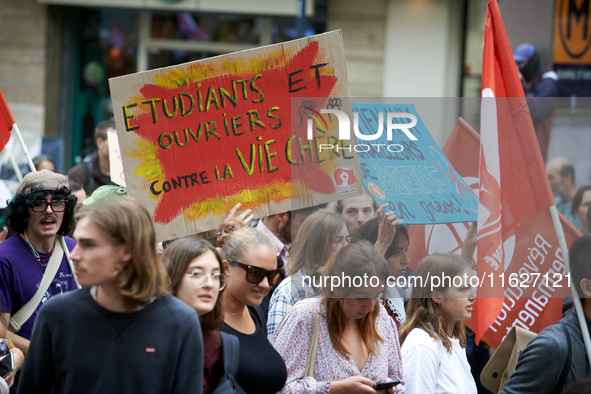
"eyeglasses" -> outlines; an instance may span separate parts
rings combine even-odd
[[[191,282],[195,287],[200,288],[204,287],[209,279],[211,279],[215,287],[217,287],[220,291],[224,289],[226,283],[224,275],[222,274],[207,275],[200,271],[196,270],[189,274],[184,275],[191,278]]]
[[[345,237],[339,236],[337,236],[334,242],[335,245],[346,245],[350,243],[351,241],[351,237],[349,236]]]
[[[61,212],[65,211],[67,200],[53,200],[49,202],[45,200],[36,200],[31,208],[35,212],[44,212],[49,204],[54,212]]]
[[[231,264],[240,267],[246,271],[246,278],[247,282],[254,284],[259,284],[266,276],[270,285],[273,285],[279,282],[280,278],[280,269],[270,270],[266,270],[262,268],[244,264],[236,261],[230,260],[226,260]]]

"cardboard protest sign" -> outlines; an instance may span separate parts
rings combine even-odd
[[[538,333],[544,328],[560,319],[562,301],[565,294],[570,292],[566,279],[566,268],[554,229],[549,211],[545,210],[522,222],[518,233],[508,239],[504,244],[505,252],[504,261],[490,262],[503,265],[504,275],[485,276],[481,286],[494,286],[503,289],[504,299],[501,312],[481,338],[495,349],[514,325]],[[456,224],[419,225],[411,226],[409,230],[410,245],[408,255],[411,262],[411,268],[416,268],[423,257],[436,253],[460,253],[470,223],[454,223]],[[480,136],[460,117],[444,147],[443,151],[457,170],[462,174],[463,178],[475,191],[478,187],[479,153]],[[568,247],[582,234],[560,214],[560,216]],[[474,328],[474,316],[467,324]],[[478,273],[478,277],[482,279],[482,274]]]
[[[433,139],[413,105],[352,103],[353,112],[358,119],[356,122],[360,135],[356,134],[357,143],[356,150],[359,157],[364,184],[379,204],[388,203],[391,210],[406,224],[445,223],[475,221],[477,216],[478,199],[470,188],[456,171]]]
[[[125,181],[122,162],[122,158],[117,135],[115,131],[108,130],[107,136],[108,138],[109,155],[110,167],[110,177],[112,182],[119,186],[126,187]]]
[[[243,209],[251,208],[258,217],[336,200],[339,196],[330,176],[332,169],[342,166],[343,158],[335,156],[323,163],[308,161],[295,163],[289,160],[294,139],[291,128],[291,99],[295,97],[341,97],[349,95],[341,34],[336,31],[289,42],[111,79],[110,85],[128,192],[152,212],[160,240],[196,233],[217,227],[229,209],[240,201]],[[348,166],[359,169],[354,160],[349,160]],[[305,141],[306,134],[294,137]]]

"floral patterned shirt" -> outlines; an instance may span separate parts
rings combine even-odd
[[[383,306],[380,305],[380,312],[376,323],[378,332],[383,339],[377,346],[379,353],[375,356],[370,354],[361,372],[353,360],[340,354],[333,346],[329,334],[325,310],[320,297],[297,302],[281,322],[271,341],[285,362],[288,373],[287,381],[281,393],[330,393],[330,382],[342,380],[354,376],[364,376],[376,382],[380,381],[387,377],[402,382],[402,365],[398,333],[393,319],[388,316]],[[304,377],[308,352],[315,323],[315,314],[309,303],[315,306],[320,315],[320,325],[316,357],[313,377]],[[402,383],[396,393],[402,393],[406,392]]]

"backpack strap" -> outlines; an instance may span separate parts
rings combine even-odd
[[[233,335],[228,334],[223,332],[219,332],[221,338],[222,346],[223,358],[225,373],[232,386],[232,387],[236,387],[236,377],[238,369],[239,359],[239,355],[240,347],[238,338]]]
[[[314,376],[315,363],[316,359],[317,348],[319,335],[320,321],[320,316],[318,311],[314,304],[309,300],[304,300],[299,302],[310,306],[314,313],[315,317],[315,321],[311,339],[307,357],[306,369],[303,377]]]
[[[61,236],[57,236],[55,243],[54,251],[50,258],[43,275],[39,286],[33,297],[16,312],[10,319],[9,326],[9,330],[14,333],[18,333],[23,325],[27,322],[33,313],[34,313],[51,284],[61,264],[64,254],[60,240]]]
[[[562,392],[566,382],[567,377],[571,367],[572,359],[572,347],[570,335],[567,328],[564,324],[559,324],[565,336],[567,344],[567,357],[560,376],[558,381],[551,394],[558,394]]]

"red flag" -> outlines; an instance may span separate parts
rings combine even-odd
[[[1,90],[0,91],[0,152],[8,142],[10,138],[13,125],[15,122]]]
[[[480,277],[499,278],[512,261],[506,253],[506,242],[519,232],[520,223],[554,204],[530,114],[496,0],[488,2],[488,11],[485,26],[482,83],[479,204],[478,215],[478,250],[477,269]],[[503,307],[503,286],[482,287],[475,307],[475,333],[477,342],[498,317]]]
[[[507,242],[506,252],[511,262],[505,271],[504,298],[501,312],[482,336],[483,341],[496,348],[510,329],[516,325],[537,333],[560,318],[563,293],[567,292],[569,288],[548,287],[544,285],[544,274],[554,275],[548,271],[560,267],[558,272],[565,273],[564,263],[549,212],[547,209],[521,222],[520,231]],[[460,253],[470,223],[451,223],[432,225],[412,225],[409,230],[410,247],[408,254],[413,269],[424,256],[435,253]],[[478,156],[481,137],[460,117],[442,151],[473,191],[478,188]],[[535,274],[538,283],[529,289],[508,286],[509,276],[523,275],[526,271]],[[568,246],[582,234],[559,213]],[[476,310],[474,318],[466,323],[474,330],[476,319]],[[495,277],[494,285],[502,288],[500,277]],[[491,279],[487,278],[486,285],[490,285]]]

